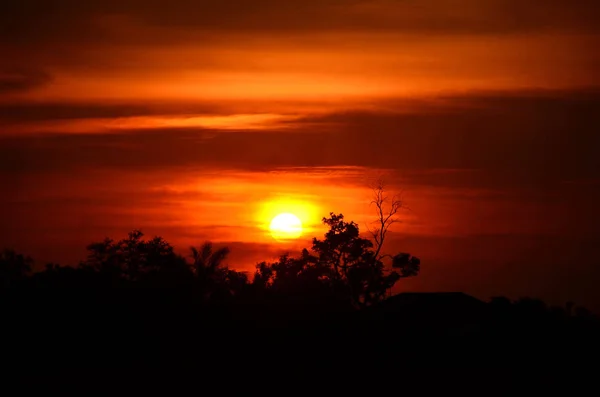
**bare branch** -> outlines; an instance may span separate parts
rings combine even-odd
[[[387,256],[380,254],[388,231],[391,225],[392,225],[401,221],[396,217],[398,212],[405,207],[402,199],[402,195],[395,194],[391,197],[385,193],[385,187],[383,181],[379,180],[373,188],[373,200],[371,201],[371,205],[375,204],[377,220],[372,223],[378,223],[378,227],[374,230],[368,229],[373,237],[375,244],[375,255],[379,260]]]

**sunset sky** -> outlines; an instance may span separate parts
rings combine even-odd
[[[321,217],[339,211],[365,229],[372,216],[370,184],[382,177],[390,193],[401,192],[410,210],[400,214],[404,222],[393,227],[385,252],[407,251],[422,258],[422,275],[398,284],[397,291],[463,291],[484,298],[496,295],[541,297],[553,303],[576,302],[600,310],[600,231],[600,6],[596,0],[548,0],[541,2],[515,0],[127,0],[7,0],[0,17],[0,244],[32,255],[40,266],[49,261],[72,264],[85,257],[85,244],[108,237],[121,238],[134,228],[165,237],[183,252],[208,240],[231,247],[230,267],[251,271],[255,263],[309,245],[311,236],[322,236]],[[267,230],[270,220],[280,212],[291,212],[301,219],[305,232],[299,240],[277,243]]]

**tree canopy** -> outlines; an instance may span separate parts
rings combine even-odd
[[[321,220],[329,228],[322,238],[313,238],[311,247],[303,249],[297,257],[286,254],[272,262],[265,261],[257,264],[254,277],[250,280],[247,274],[230,268],[226,262],[229,252],[227,247],[215,248],[212,242],[206,242],[197,247],[190,247],[190,255],[186,257],[176,252],[172,245],[160,236],[146,239],[141,230],[134,230],[121,240],[106,239],[87,245],[88,255],[76,269],[69,270],[51,263],[38,276],[38,280],[63,279],[57,284],[64,285],[64,280],[77,278],[88,281],[93,278],[102,283],[123,285],[134,283],[141,285],[191,287],[203,301],[220,301],[242,296],[271,294],[293,296],[297,302],[319,302],[323,304],[327,301],[343,302],[354,307],[364,307],[384,299],[387,293],[400,278],[418,275],[419,263],[417,258],[395,255],[392,265],[386,267],[379,256],[371,240],[362,236],[356,223],[346,221],[343,214],[331,214]],[[4,251],[0,259],[0,265],[3,287],[29,275],[33,261],[12,251]]]

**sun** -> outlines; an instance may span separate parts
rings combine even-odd
[[[269,228],[274,239],[278,241],[292,240],[299,238],[302,234],[302,223],[298,217],[290,213],[281,213],[273,218],[270,224]]]

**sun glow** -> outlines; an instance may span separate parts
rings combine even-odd
[[[264,201],[260,209],[256,213],[257,221],[260,225],[260,229],[266,234],[278,241],[290,241],[313,235],[320,224],[320,219],[319,215],[322,211],[315,205],[306,201],[289,197],[281,197]]]
[[[288,213],[281,213],[273,218],[270,224],[269,228],[274,239],[280,241],[295,239],[299,238],[302,234],[302,223],[298,217],[292,214]]]

